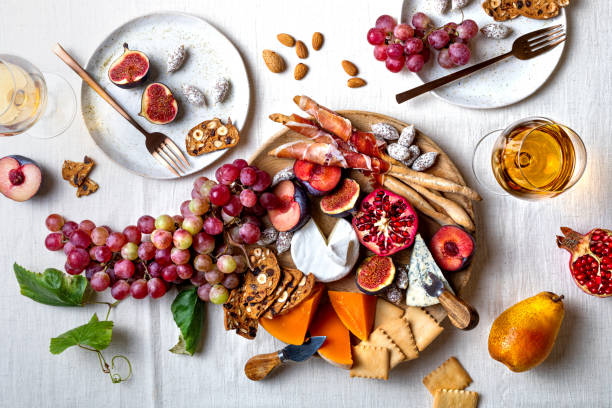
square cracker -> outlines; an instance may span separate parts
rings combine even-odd
[[[472,391],[438,389],[434,395],[434,399],[433,408],[476,408],[478,401],[478,393]]]
[[[379,297],[376,303],[375,320],[374,324],[374,328],[378,328],[389,320],[393,320],[401,317],[404,313],[403,309]]]
[[[388,348],[361,344],[354,347],[352,353],[353,361],[353,365],[350,371],[350,377],[356,377],[380,379],[388,380],[388,378],[390,359]]]
[[[379,329],[383,330],[400,349],[404,355],[406,360],[412,360],[418,358],[419,351],[408,321],[404,318],[400,317],[386,322],[379,327]]]
[[[441,365],[429,374],[423,379],[423,383],[428,389],[433,396],[435,392],[440,389],[463,390],[472,382],[472,379],[455,357],[451,357]]]
[[[405,312],[404,317],[409,323],[419,352],[423,350],[444,330],[433,317],[422,308],[414,307],[408,307]]]
[[[406,357],[399,346],[395,343],[392,339],[382,328],[378,328],[371,333],[369,337],[367,342],[362,342],[362,344],[367,344],[375,346],[385,347],[389,350],[390,360],[389,364],[391,369],[401,362],[406,360]]]

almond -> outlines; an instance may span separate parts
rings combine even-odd
[[[317,51],[322,47],[323,41],[323,35],[319,32],[315,32],[312,37],[312,45],[313,49]]]
[[[282,57],[273,51],[265,49],[262,54],[264,61],[269,70],[274,73],[279,73],[285,71],[285,63]]]
[[[304,59],[308,57],[308,50],[305,44],[300,40],[299,39],[296,43],[296,53],[299,58]]]
[[[342,66],[344,70],[347,74],[351,76],[355,76],[358,74],[358,70],[356,66],[351,62],[347,60],[343,60],[342,62]]]
[[[353,77],[355,78],[350,78],[347,82],[348,87],[353,88],[358,88],[366,85],[366,81],[361,78]]]
[[[293,47],[295,44],[295,39],[290,35],[285,33],[277,34],[277,38],[280,43],[288,47]]]
[[[294,72],[294,78],[297,80],[301,80],[307,74],[308,70],[308,66],[304,64],[300,63],[296,65]]]

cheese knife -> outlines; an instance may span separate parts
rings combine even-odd
[[[476,327],[479,321],[479,316],[477,311],[469,304],[449,291],[444,285],[442,281],[433,272],[428,273],[432,283],[430,284],[423,282],[423,287],[430,296],[437,297],[443,307],[447,313],[452,324],[456,327],[463,330],[470,330]]]
[[[245,374],[250,380],[257,381],[261,380],[267,377],[272,370],[280,366],[287,361],[292,361],[299,362],[304,361],[311,357],[321,347],[327,336],[316,336],[311,338],[303,344],[298,346],[294,345],[290,345],[276,352],[272,353],[256,355],[248,360],[244,368]]]

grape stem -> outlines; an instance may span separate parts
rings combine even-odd
[[[151,279],[151,275],[150,275],[148,267],[145,261],[141,260],[140,261],[145,269],[145,277],[149,280]]]
[[[128,358],[122,355],[116,355],[112,357],[110,366],[107,362],[100,350],[99,350],[78,344],[79,347],[85,350],[94,352],[97,354],[100,364],[103,373],[109,374],[112,383],[120,383],[126,381],[130,379],[132,375],[132,368],[131,363]],[[123,378],[119,373],[115,372],[113,374],[113,370],[115,370],[115,359],[118,358],[123,359],[127,363],[129,370],[127,377]]]
[[[104,320],[108,320],[109,315],[112,308],[117,306],[119,304],[120,300],[118,300],[112,303],[108,302],[101,302],[97,301],[92,303],[99,304],[104,304],[108,306],[108,308],[106,316]]]
[[[246,259],[246,263],[248,268],[253,271],[253,268],[250,262],[248,253],[244,245],[238,243],[232,239],[230,234],[226,232],[225,236],[226,242],[233,246],[238,247],[243,252]]]

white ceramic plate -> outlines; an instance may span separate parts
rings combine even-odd
[[[217,117],[225,121],[229,117],[240,130],[248,115],[250,93],[247,73],[239,52],[227,38],[204,20],[195,16],[179,13],[157,13],[136,18],[124,24],[111,33],[96,49],[87,64],[86,69],[119,103],[128,113],[148,131],[159,131],[165,133],[183,150],[191,165],[190,174],[202,170],[223,155],[228,149],[193,157],[185,153],[185,137],[190,129],[200,122]],[[125,120],[84,82],[81,91],[83,117],[90,133],[96,144],[113,160],[130,171],[146,177],[161,179],[177,178],[152,157],[146,149],[144,137]],[[107,73],[110,63],[123,53],[122,43],[128,43],[131,49],[142,51],[149,57],[151,66],[147,83],[162,82],[170,88],[179,103],[179,113],[175,121],[166,125],[154,125],[138,115],[141,105],[141,95],[146,85],[130,89],[121,89],[110,82]],[[184,44],[188,55],[184,64],[177,72],[166,74],[166,60],[169,53],[180,44]],[[189,104],[183,95],[181,88],[183,84],[191,84],[203,90],[207,97],[207,107],[199,107]],[[214,104],[211,91],[217,79],[222,76],[228,78],[231,84],[230,92],[224,103]]]
[[[465,107],[482,109],[504,107],[525,99],[536,91],[548,80],[558,63],[564,50],[565,42],[554,49],[534,59],[522,61],[512,57],[462,79],[432,91],[435,95],[450,103]],[[513,33],[507,39],[497,40],[486,38],[480,33],[471,42],[472,56],[468,66],[510,51],[514,40],[523,34],[552,25],[563,24],[568,28],[564,7],[558,17],[547,20],[538,20],[520,17],[502,23],[513,29]],[[401,12],[401,22],[410,22],[413,14],[419,11],[426,13],[437,27],[453,21],[459,24],[462,20],[461,11],[448,11],[444,14],[438,14],[433,10],[431,0],[404,0]],[[417,75],[423,83],[442,77],[465,67],[447,70],[437,64],[437,51],[433,51],[430,60]],[[495,21],[485,13],[481,5],[482,0],[473,0],[462,10],[466,19],[472,19],[481,27]]]

